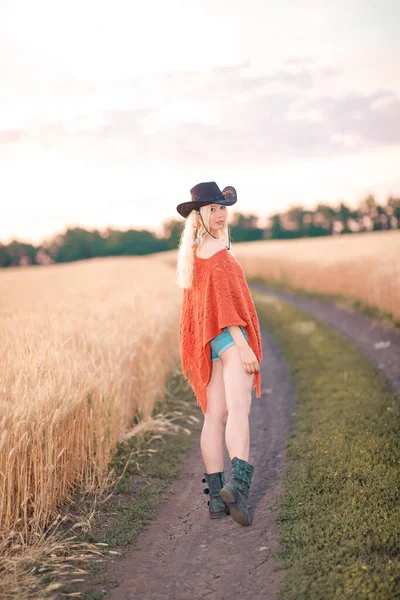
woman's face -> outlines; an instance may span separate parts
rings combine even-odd
[[[224,227],[227,216],[227,211],[225,205],[215,204],[211,204],[210,207],[209,220],[209,224],[210,228],[218,231]]]

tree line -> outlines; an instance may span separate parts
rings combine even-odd
[[[232,242],[238,242],[273,239],[287,239],[381,230],[400,229],[400,198],[388,196],[386,203],[379,204],[371,193],[359,202],[357,208],[352,209],[343,201],[334,206],[319,203],[315,209],[307,209],[300,205],[292,205],[288,210],[270,215],[265,226],[260,226],[260,217],[256,215],[246,215],[235,211],[230,218],[230,230]],[[79,227],[69,228],[63,233],[57,234],[37,245],[15,240],[6,245],[0,244],[0,267],[20,266],[68,262],[95,257],[133,255],[145,255],[177,248],[184,223],[181,219],[169,219],[163,223],[162,233],[159,237],[153,231],[130,229],[126,231],[109,228],[103,231],[96,230],[88,230]]]

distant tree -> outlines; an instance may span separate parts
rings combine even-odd
[[[121,249],[120,254],[125,255],[146,255],[158,251],[160,247],[157,239],[152,232],[145,230],[128,230],[121,235]]]
[[[100,257],[105,255],[105,237],[97,230],[93,230],[91,233],[90,241],[92,248],[92,253],[94,257]]]
[[[313,222],[308,226],[307,231],[307,237],[316,237],[325,236],[329,235],[327,229],[320,225],[315,225]]]
[[[230,217],[230,230],[233,243],[267,239],[289,239],[306,236],[311,237],[331,235],[340,229],[340,233],[349,233],[355,230],[362,231],[396,228],[400,229],[400,197],[389,196],[385,204],[378,204],[374,195],[370,194],[360,201],[356,209],[351,210],[343,200],[336,208],[322,203],[318,204],[314,210],[306,209],[300,205],[290,206],[288,210],[270,215],[268,225],[264,228],[258,227],[259,219],[257,215],[234,212]],[[53,262],[66,262],[102,256],[143,255],[177,248],[184,225],[183,220],[169,219],[162,224],[162,237],[157,237],[153,231],[132,229],[122,231],[108,227],[104,232],[76,227],[70,227],[64,232],[55,235],[38,246],[14,240],[6,245],[0,243],[0,267],[19,266],[35,264],[49,264]]]
[[[35,264],[35,258],[37,251],[37,247],[33,246],[32,244],[21,242],[17,240],[12,240],[7,247],[7,253],[8,259],[5,261],[9,263],[5,266],[22,266]]]
[[[260,240],[264,238],[264,229],[257,227],[258,221],[258,217],[255,215],[245,215],[236,211],[232,216],[230,224],[230,229],[231,239],[235,242],[240,242]]]
[[[337,214],[338,220],[341,223],[342,227],[341,233],[350,233],[352,232],[348,224],[353,215],[353,212],[345,203],[341,202],[337,210]]]
[[[50,245],[49,252],[55,262],[68,262],[76,260],[90,258],[94,256],[92,241],[93,241],[93,233],[79,227],[74,228],[68,228],[65,233],[57,236]]]
[[[281,223],[281,215],[278,213],[274,213],[270,218],[271,223],[270,232],[270,238],[273,239],[279,239],[283,237],[283,229]]]
[[[386,212],[386,208],[380,204],[377,204],[376,209],[376,216],[374,220],[374,230],[381,230],[388,229],[389,227],[389,220],[390,220],[388,215]]]
[[[389,196],[387,203],[387,213],[390,217],[390,225],[392,228],[396,228],[400,229],[400,198],[396,198]]]
[[[258,221],[259,217],[256,215],[245,215],[239,212],[234,212],[231,221],[231,227],[235,227],[243,229],[257,229]]]
[[[375,219],[377,214],[377,204],[375,198],[371,193],[366,198],[362,199],[359,204],[359,210],[363,216],[363,221],[366,226],[366,229],[373,230],[374,228]]]
[[[174,249],[178,248],[179,243],[180,239],[184,226],[184,222],[182,220],[170,219],[163,222],[163,234],[166,241],[166,249]]]
[[[292,228],[300,235],[302,235],[304,226],[304,222],[305,212],[304,208],[300,205],[294,205],[289,208],[286,212],[289,221],[292,225]]]
[[[11,266],[12,260],[8,252],[8,245],[6,245],[0,244],[0,267],[7,267]]]
[[[317,217],[320,221],[320,225],[324,227],[329,235],[333,234],[335,220],[336,218],[336,211],[332,206],[321,203],[317,205],[316,212]]]

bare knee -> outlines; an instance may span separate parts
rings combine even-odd
[[[228,410],[225,405],[225,408],[221,408],[217,410],[215,408],[212,410],[207,410],[204,416],[204,421],[213,426],[223,425],[226,424],[228,416]]]

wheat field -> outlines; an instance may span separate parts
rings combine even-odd
[[[0,532],[14,527],[25,533],[25,539],[40,532],[53,515],[58,503],[76,483],[94,484],[108,463],[111,451],[131,422],[135,412],[145,419],[151,412],[157,395],[162,393],[167,374],[179,361],[179,291],[171,268],[152,258],[132,257],[112,257],[59,265],[5,269],[0,272],[0,473]]]
[[[131,423],[134,414],[145,420],[151,414],[156,397],[163,392],[167,373],[179,363],[179,311],[181,294],[175,279],[176,250],[147,257],[111,257],[58,265],[13,268],[0,270],[0,451],[0,533],[13,527],[23,531],[26,538],[42,530],[55,512],[57,506],[76,484],[94,485],[106,468],[113,449]],[[338,294],[356,299],[385,311],[400,319],[400,230],[287,241],[266,241],[231,245],[233,252],[243,266],[248,277],[259,276],[286,282],[299,289]]]
[[[338,235],[315,238],[304,238],[293,240],[279,240],[234,244],[235,254],[242,265],[248,277],[257,276],[287,283],[296,288],[323,293],[336,294],[359,301],[369,306],[378,308],[400,321],[400,230]]]

